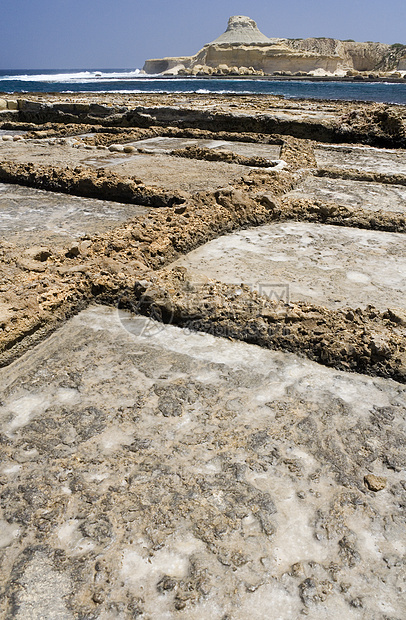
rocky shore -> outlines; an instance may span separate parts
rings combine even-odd
[[[404,420],[406,409],[406,251],[406,108],[361,102],[289,101],[273,96],[92,94],[3,96],[0,114],[0,358],[2,467],[0,477],[2,589],[1,618],[220,618],[269,618],[270,607],[282,620],[309,614],[312,618],[401,619],[406,612],[400,586],[403,572]]]

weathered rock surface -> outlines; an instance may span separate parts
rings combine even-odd
[[[83,618],[160,618],[203,619],[228,617],[243,620],[250,616],[266,620],[270,613],[284,620],[306,614],[315,619],[404,617],[402,541],[404,537],[404,436],[405,388],[394,382],[351,375],[322,367],[292,355],[261,350],[252,346],[161,325],[96,305],[73,319],[43,344],[1,373],[2,394],[1,545],[3,595],[0,614],[5,618],[61,618],[68,620]]]
[[[147,208],[136,205],[121,204],[116,202],[90,199],[25,187],[0,183],[0,233],[2,240],[20,247],[36,245],[39,238],[42,244],[51,244],[53,248],[67,247],[71,244],[78,243],[85,237],[113,229],[120,223],[147,212]]]
[[[359,172],[364,172],[375,173],[390,176],[400,175],[406,178],[406,150],[399,150],[390,152],[367,147],[358,146],[354,147],[324,145],[320,145],[315,150],[315,157],[320,168],[339,167],[342,169],[355,169]]]
[[[65,95],[27,96],[19,101],[18,122],[3,123],[4,129],[12,130],[18,128],[29,131],[28,138],[65,137],[91,133],[83,138],[87,143],[101,146],[116,143],[119,133],[125,142],[158,136],[189,137],[207,137],[214,132],[217,139],[231,140],[236,133],[244,135],[244,141],[267,142],[269,134],[290,135],[299,138],[335,143],[358,143],[389,148],[406,147],[406,107],[384,105],[371,102],[323,102],[286,100],[272,95],[230,95],[225,99],[220,95],[193,94],[193,98],[178,94],[167,95],[157,94],[139,95],[109,94],[110,105],[106,105],[102,96],[94,93],[83,93],[79,95],[80,105],[70,96]]]
[[[228,283],[244,283],[256,290],[261,286],[264,293],[276,299],[280,296],[285,301],[296,302],[300,300],[334,309],[347,306],[364,308],[370,304],[383,311],[387,310],[389,304],[395,307],[406,307],[406,246],[403,234],[371,231],[318,224],[295,222],[286,222],[282,224],[272,224],[234,233],[212,241],[178,260],[175,264],[186,267],[192,279],[210,278]]]
[[[309,176],[304,182],[289,194],[290,197],[303,198],[309,198],[313,200],[321,200],[325,202],[334,202],[347,207],[373,211],[377,213],[383,210],[393,213],[397,212],[406,216],[406,187],[402,185],[388,184],[384,185],[378,182],[350,180],[342,178],[334,178]]]
[[[404,442],[406,363],[406,319],[403,266],[406,223],[404,204],[404,117],[402,106],[286,101],[272,97],[227,97],[82,94],[31,96],[2,128],[12,140],[0,143],[1,178],[16,185],[0,190],[0,393],[0,508],[1,618],[69,620],[196,619],[296,618],[305,615],[315,619],[385,620],[403,618],[405,465]],[[213,279],[210,265],[201,263],[201,282],[173,261],[198,248],[207,256],[213,240],[225,250],[213,260],[221,272],[231,239],[239,238],[235,285]],[[250,290],[254,272],[263,286],[264,261],[284,270],[284,279],[298,286],[294,301],[277,289]],[[255,163],[283,159],[285,167],[258,168]],[[316,142],[322,133],[330,144]],[[110,153],[112,143],[123,148]]]

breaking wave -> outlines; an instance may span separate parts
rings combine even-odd
[[[89,70],[17,71],[0,71],[0,91],[7,93],[62,92],[60,93],[90,92],[99,93],[106,92],[127,93],[148,93],[247,94],[265,94],[281,96],[288,98],[311,98],[327,100],[354,100],[401,104],[406,104],[406,83],[370,83],[334,81],[291,80],[282,80],[242,78],[225,78],[165,77],[161,75],[146,75],[138,69],[87,69]]]
[[[30,72],[18,74],[11,72],[7,74],[0,75],[0,81],[40,82],[53,83],[65,83],[69,82],[78,83],[91,83],[95,81],[126,80],[131,80],[143,75],[139,69],[128,71],[124,70],[120,71],[95,70],[60,72],[52,72],[34,73]]]

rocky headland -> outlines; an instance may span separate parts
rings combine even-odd
[[[212,42],[207,44],[193,56],[163,58],[146,60],[143,70],[149,74],[208,76],[263,76],[267,75],[280,76],[328,76],[377,79],[387,77],[402,78],[406,72],[406,46],[399,44],[392,45],[370,42],[343,41],[330,38],[289,39],[285,38],[268,38],[258,28],[254,20],[244,16],[232,16],[224,33]]]

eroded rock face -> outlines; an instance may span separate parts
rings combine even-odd
[[[211,73],[239,75],[260,73],[271,74],[278,71],[294,73],[300,72],[321,75],[326,74],[346,75],[348,70],[363,71],[392,71],[397,68],[401,72],[405,62],[400,50],[387,44],[367,42],[342,41],[331,38],[314,38],[302,39],[268,38],[259,30],[255,21],[246,16],[231,16],[226,31],[216,39],[202,48],[196,55],[188,57],[170,57],[145,61],[144,70],[148,73],[169,73],[173,74],[184,73],[207,75]]]

